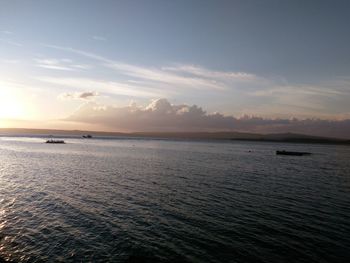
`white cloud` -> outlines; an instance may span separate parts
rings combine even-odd
[[[75,113],[70,116],[67,120],[81,122],[98,124],[124,130],[160,130],[177,131],[183,129],[208,129],[227,128],[231,119],[218,114],[212,115],[206,114],[200,107],[184,105],[172,105],[165,99],[158,99],[152,101],[147,107],[139,107],[134,104],[124,107],[102,106],[95,103],[87,103],[81,106]]]
[[[1,60],[3,63],[12,64],[16,64],[20,63],[20,60],[16,59],[3,59]]]
[[[83,104],[79,109],[66,119],[68,121],[99,125],[117,131],[151,131],[156,132],[173,131],[171,132],[188,131],[196,132],[205,131],[235,131],[272,133],[281,132],[293,132],[325,136],[330,136],[346,138],[350,138],[350,120],[341,120],[337,121],[333,120],[307,119],[302,120],[298,119],[269,119],[251,116],[245,116],[238,118],[231,116],[225,116],[219,113],[210,114],[205,111],[199,106],[182,104],[178,105],[171,104],[167,99],[156,99],[145,107],[138,106],[134,103],[125,107],[118,107],[101,105],[91,102]]]
[[[62,99],[75,99],[86,100],[90,100],[100,95],[96,92],[91,91],[89,92],[67,92],[59,95],[59,98]]]
[[[101,41],[105,41],[108,40],[104,37],[100,36],[94,36],[92,37],[94,40]]]
[[[133,65],[112,60],[96,54],[72,48],[52,45],[44,45],[47,47],[74,53],[100,62],[106,67],[112,69],[118,73],[132,78],[137,80],[146,81],[154,85],[165,84],[170,85],[174,88],[189,88],[197,90],[204,90],[224,91],[232,88],[237,84],[241,82],[257,82],[261,83],[262,78],[259,78],[255,75],[243,72],[227,72],[215,71],[192,65],[184,65],[173,67],[146,67]]]
[[[129,96],[134,97],[145,97],[149,98],[159,96],[162,94],[161,91],[155,90],[154,89],[145,87],[141,89],[130,84],[117,82],[108,81],[100,80],[85,78],[76,78],[54,77],[37,77],[36,79],[40,81],[60,86],[67,88],[75,88],[84,91],[87,89],[97,90],[100,92],[117,95]]]
[[[89,52],[73,48],[50,45],[43,45],[47,47],[81,56],[86,60],[92,60],[98,72],[103,72],[104,80],[100,80],[100,73],[96,73],[99,77],[80,78],[66,77],[60,79],[49,77],[45,77],[40,80],[53,84],[70,87],[77,87],[82,90],[86,90],[85,84],[89,84],[88,89],[119,95],[144,98],[165,97],[175,99],[187,97],[191,101],[209,101],[221,110],[226,112],[239,114],[259,112],[262,116],[291,116],[308,117],[313,116],[324,117],[329,114],[338,117],[349,111],[348,102],[350,98],[350,79],[335,79],[325,83],[307,84],[301,84],[290,83],[282,78],[260,76],[252,73],[236,71],[226,71],[212,70],[201,66],[176,64],[154,67],[134,65],[118,61]],[[69,66],[73,70],[89,68],[78,64]],[[41,64],[47,67],[68,66],[63,65]],[[96,74],[90,70],[89,74]]]
[[[205,78],[230,81],[255,81],[257,78],[257,76],[253,74],[242,72],[217,71],[207,69],[199,66],[191,65],[178,65],[180,66],[172,67],[164,67],[161,69],[168,71],[178,72],[188,74]]]
[[[135,66],[116,63],[108,64],[107,66],[119,72],[124,74],[138,79],[142,79],[148,81],[170,84],[175,85],[178,87],[187,87],[195,89],[205,89],[224,90],[227,88],[223,85],[213,80],[209,80],[201,78],[194,77],[184,76],[177,74],[173,74],[173,73],[158,69],[153,69]]]
[[[33,60],[37,63],[36,66],[47,69],[51,69],[64,71],[68,71],[85,70],[91,68],[91,66],[90,65],[80,64],[74,64],[72,60],[70,59],[65,58],[61,59],[48,58],[40,59],[42,58]]]
[[[3,31],[0,31],[0,33],[8,35],[10,35],[15,34],[11,31],[5,30],[1,30]]]
[[[38,64],[37,66],[42,68],[51,69],[57,70],[72,71],[73,69],[68,67],[56,65],[50,65],[42,64]]]
[[[8,44],[11,45],[19,47],[20,47],[24,46],[20,43],[11,39],[8,39],[0,38],[0,41]]]
[[[81,64],[72,64],[71,67],[73,68],[85,70],[93,68],[92,67],[91,65]]]

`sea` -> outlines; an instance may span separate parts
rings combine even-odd
[[[86,139],[75,137],[63,138],[67,144],[45,144],[45,138],[29,136],[23,137],[0,137],[0,261],[19,262],[281,262],[350,262],[350,147],[339,145],[306,144],[236,141],[199,141],[132,138],[98,138]],[[310,156],[283,156],[275,154],[276,150],[285,150],[311,152]]]

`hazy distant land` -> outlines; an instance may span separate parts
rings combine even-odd
[[[209,139],[212,140],[230,140],[253,141],[281,142],[300,143],[315,143],[338,144],[350,144],[350,140],[346,140],[342,139],[316,136],[300,134],[290,133],[262,134],[252,133],[236,132],[232,131],[228,132],[133,132],[129,133],[113,132],[92,131],[72,130],[37,129],[7,128],[0,128],[0,136],[11,136],[40,135],[47,136],[51,135],[64,136],[81,136],[89,134],[93,136],[141,137],[148,138],[180,139],[203,140]]]

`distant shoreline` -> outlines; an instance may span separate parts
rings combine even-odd
[[[307,139],[293,138],[289,138],[287,139],[280,140],[266,139],[230,139],[233,141],[246,141],[265,142],[274,142],[293,143],[299,143],[318,144],[329,144],[346,145],[350,145],[350,140],[342,140],[324,139],[325,140],[319,139]]]
[[[350,140],[344,139],[332,138],[290,133],[274,134],[259,134],[253,133],[233,132],[137,132],[131,133],[109,132],[93,131],[71,130],[60,130],[42,129],[0,128],[0,136],[41,136],[46,137],[51,136],[78,136],[82,137],[88,135],[100,137],[114,137],[137,138],[162,139],[172,139],[195,140],[207,140],[230,141],[243,141],[266,142],[300,143],[325,144],[331,144],[350,145]]]

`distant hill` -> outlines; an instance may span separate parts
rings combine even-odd
[[[38,129],[16,128],[0,128],[0,135],[75,135],[80,136],[89,134],[97,136],[127,136],[127,133],[111,132],[89,131],[75,130],[67,130],[45,129]]]
[[[246,139],[232,138],[232,140],[248,140],[267,141],[283,142],[304,143],[327,143],[346,144],[350,144],[350,141],[348,140],[333,138],[314,136],[301,134],[287,133],[284,133],[280,134],[272,134],[260,135],[256,138],[255,139],[249,138]]]
[[[261,134],[237,132],[163,132],[138,132],[130,133],[110,132],[92,131],[70,130],[33,129],[9,128],[0,128],[0,136],[12,136],[35,135],[41,135],[45,136],[52,135],[69,136],[67,135],[80,136],[89,134],[93,136],[106,136],[129,137],[161,138],[185,139],[200,140],[206,139],[213,140],[230,140],[253,141],[284,142],[299,143],[318,143],[341,144],[350,144],[350,140],[323,137],[300,134],[289,133],[273,134]]]
[[[342,139],[314,136],[301,134],[288,133],[276,134],[257,134],[253,133],[231,132],[141,132],[132,134],[142,137],[172,138],[195,139],[210,139],[233,140],[259,141],[280,142],[303,143],[309,143],[350,144],[350,140],[346,140]]]

